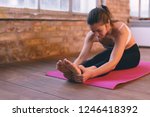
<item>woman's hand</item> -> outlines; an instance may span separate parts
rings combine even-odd
[[[82,75],[81,73],[82,79],[83,81],[81,82],[84,82],[89,79],[94,77],[93,76],[94,71],[96,68],[97,67],[93,66],[87,68],[81,65],[79,65],[80,71],[81,69]]]
[[[83,83],[84,82],[89,79],[94,77],[91,76],[93,76],[93,72],[94,71],[90,70],[88,71],[87,71],[82,74],[83,79]]]
[[[94,72],[90,71],[87,71],[82,74],[80,75],[74,75],[74,79],[73,80],[78,83],[83,83],[87,80],[91,78],[92,78],[92,73]]]
[[[86,38],[91,39],[92,39],[96,36],[95,35],[92,31],[90,31],[86,34]]]
[[[73,79],[73,81],[79,83],[83,83],[87,80],[91,78],[93,78],[94,70],[98,68],[94,66],[92,66],[87,68],[82,65],[80,65],[78,66],[81,71],[81,74],[74,74]]]

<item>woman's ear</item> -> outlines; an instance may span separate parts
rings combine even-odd
[[[106,28],[109,29],[110,27],[110,22],[106,23]]]

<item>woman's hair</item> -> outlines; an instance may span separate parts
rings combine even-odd
[[[112,16],[108,8],[109,7],[107,7],[103,5],[102,4],[100,8],[98,7],[95,8],[90,11],[88,15],[87,22],[89,25],[93,25],[94,24],[100,22],[103,24],[105,24],[109,22],[111,23],[112,19]]]

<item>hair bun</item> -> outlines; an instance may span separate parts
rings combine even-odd
[[[106,7],[108,6],[101,5],[101,7],[97,7],[91,10],[88,15],[87,22],[88,24],[93,25],[94,23],[98,23],[99,22],[103,23],[103,24],[111,22],[111,14],[108,8]]]
[[[101,5],[102,8],[105,9],[106,9],[106,6],[105,5]]]
[[[101,7],[106,13],[111,19],[112,17],[112,15],[109,10],[107,6],[103,5],[101,5]]]

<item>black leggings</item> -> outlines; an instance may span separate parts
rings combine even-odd
[[[140,58],[140,54],[139,49],[137,45],[138,44],[134,44],[133,46],[126,50],[125,50],[121,59],[114,70],[118,70],[131,68],[135,67],[139,64]],[[112,51],[113,48],[108,48],[107,50],[103,51],[103,52],[98,54],[91,59],[86,61],[81,64],[86,67],[94,66],[99,67],[109,61],[110,55]]]

